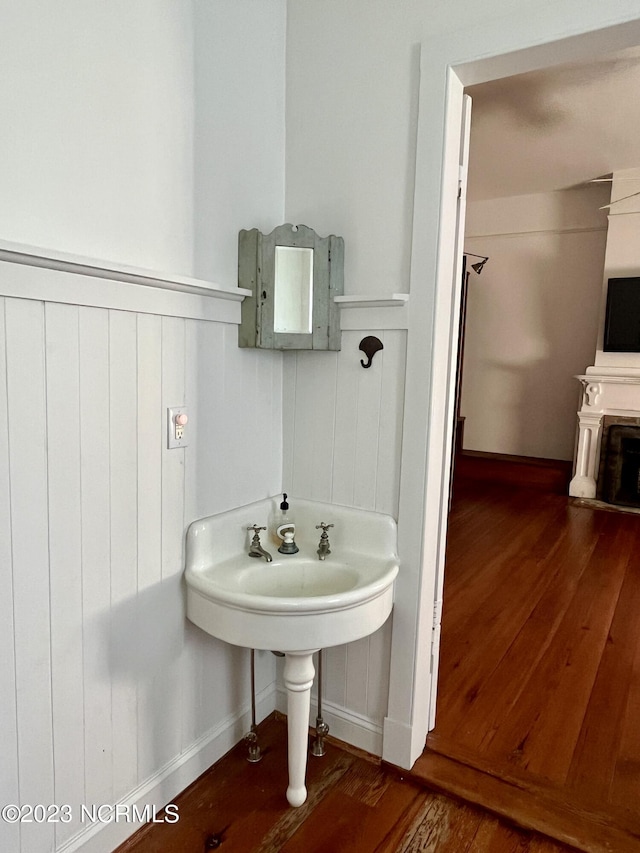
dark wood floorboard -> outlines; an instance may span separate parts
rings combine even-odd
[[[567,497],[547,469],[527,481],[527,467],[504,460],[468,459],[457,467],[448,540],[436,728],[427,739],[427,749],[414,768],[414,775],[437,786],[592,853],[640,851],[640,515],[582,507]]]
[[[199,853],[219,849],[227,853],[421,853],[571,853],[570,848],[546,839],[537,833],[520,829],[484,810],[439,793],[356,750],[343,748],[330,738],[326,755],[319,759],[309,756],[308,801],[300,809],[289,808],[285,798],[287,779],[286,754],[286,721],[275,714],[259,726],[259,739],[265,755],[260,763],[253,766],[246,761],[246,747],[240,744],[176,799],[181,820],[172,824],[147,824],[114,853]]]

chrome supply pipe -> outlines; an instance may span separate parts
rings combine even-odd
[[[329,732],[329,727],[324,721],[322,717],[322,688],[323,672],[322,668],[323,664],[323,651],[321,648],[318,653],[318,676],[317,683],[318,687],[317,706],[317,714],[315,727],[316,737],[312,745],[312,755],[319,757],[324,756],[326,751],[324,743],[324,739]]]
[[[249,732],[245,735],[244,739],[248,744],[248,750],[247,761],[251,763],[256,763],[260,761],[262,757],[261,749],[258,742],[256,718],[256,701],[255,678],[255,650],[251,649],[250,663],[251,677],[251,727]]]

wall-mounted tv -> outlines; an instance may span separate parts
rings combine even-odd
[[[640,277],[628,277],[626,278],[609,278],[608,283],[603,351],[608,352],[640,352]]]

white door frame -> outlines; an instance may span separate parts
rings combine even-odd
[[[389,706],[384,724],[383,759],[409,769],[422,752],[429,726],[431,691],[431,640],[436,583],[443,576],[451,447],[448,398],[453,379],[458,328],[455,311],[460,283],[455,280],[455,225],[460,129],[464,86],[573,61],[589,61],[597,56],[640,44],[640,5],[637,0],[611,0],[605,5],[596,0],[558,0],[553,6],[534,4],[488,22],[438,36],[422,45],[410,287],[410,314],[408,332],[398,531],[402,566],[396,584],[392,641]]]

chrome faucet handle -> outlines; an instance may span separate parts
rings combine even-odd
[[[264,557],[267,562],[272,562],[272,557],[261,545],[259,536],[260,532],[267,529],[266,527],[253,524],[247,527],[247,531],[253,531],[253,535],[247,556],[258,558]]]
[[[260,545],[260,540],[259,536],[261,531],[268,529],[266,527],[260,526],[254,524],[247,527],[247,531],[253,531],[252,545]]]
[[[331,554],[329,539],[327,530],[334,527],[334,524],[326,524],[322,522],[318,525],[316,525],[316,529],[322,529],[319,545],[317,551],[318,556],[320,560],[324,560],[327,555]]]

